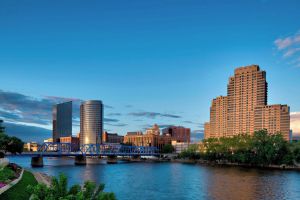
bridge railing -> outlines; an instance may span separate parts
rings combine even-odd
[[[159,153],[157,148],[156,147],[134,146],[130,146],[118,144],[89,144],[81,145],[78,149],[78,145],[70,143],[45,142],[39,147],[38,151],[42,154],[47,154],[51,153],[56,154],[69,154],[73,153],[84,155],[155,155]]]

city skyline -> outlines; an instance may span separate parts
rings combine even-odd
[[[61,0],[59,7],[52,2],[45,1],[30,5],[24,2],[8,1],[1,1],[0,12],[0,26],[4,28],[0,33],[0,64],[1,68],[0,117],[5,119],[8,130],[28,138],[41,135],[45,138],[43,130],[22,129],[26,134],[19,131],[21,125],[48,129],[51,134],[51,108],[54,104],[74,100],[74,108],[73,135],[79,131],[79,105],[81,101],[92,99],[102,100],[104,104],[104,129],[124,135],[129,131],[145,130],[156,123],[161,127],[169,125],[180,125],[191,128],[192,133],[203,133],[203,123],[209,119],[209,108],[212,98],[226,93],[226,85],[228,78],[237,67],[254,64],[260,65],[268,73],[267,78],[269,85],[269,104],[284,102],[291,107],[291,121],[293,132],[300,135],[300,95],[297,87],[300,83],[300,23],[294,20],[300,17],[298,10],[299,2],[292,1],[288,4],[283,1],[254,1],[250,3],[241,3],[237,1],[216,4],[204,1],[175,1],[171,3],[167,1],[135,2],[134,3],[90,2],[82,5]]]

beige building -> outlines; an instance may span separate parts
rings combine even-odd
[[[280,132],[284,135],[285,140],[289,138],[289,130],[290,126],[289,109],[288,105],[279,105],[267,106],[267,93],[268,85],[266,79],[266,71],[261,71],[258,65],[252,65],[250,66],[242,67],[235,69],[234,76],[230,77],[227,89],[227,97],[220,96],[213,100],[210,110],[210,122],[205,124],[205,138],[214,137],[231,136],[243,133],[252,134],[257,130],[266,128],[270,134]]]
[[[144,134],[141,132],[128,132],[124,137],[124,142],[125,144],[129,144],[135,146],[145,146],[156,147],[160,150],[162,149],[164,145],[168,144],[172,144],[171,143],[172,138],[171,135],[160,135],[160,130],[157,124],[154,125],[154,126],[146,130],[146,133]]]
[[[225,96],[220,96],[215,99],[212,100],[212,104],[210,110],[210,127],[211,133],[210,137],[221,137],[226,136],[227,128],[227,116],[228,98]]]
[[[210,138],[210,124],[211,123],[207,122],[205,123],[204,124],[204,138],[206,139]]]
[[[290,129],[290,111],[288,106],[286,105],[266,105],[268,106],[264,106],[256,107],[255,112],[255,125],[254,127],[255,131],[263,129],[267,129],[269,133],[274,133],[281,132],[286,140],[289,140],[290,134],[289,135]]]

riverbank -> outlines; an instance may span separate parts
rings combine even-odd
[[[183,159],[174,159],[170,161],[176,163],[194,164],[210,166],[216,166],[239,167],[252,168],[267,169],[286,170],[291,170],[300,171],[300,166],[292,165],[284,165],[286,164],[278,165],[256,165],[237,163],[233,163],[221,161],[211,161],[201,160]]]

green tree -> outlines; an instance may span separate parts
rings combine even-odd
[[[67,187],[68,183],[66,176],[60,173],[59,179],[53,177],[52,183],[50,187],[48,187],[44,184],[39,184],[35,186],[28,186],[27,191],[32,194],[32,200],[57,200],[55,199],[63,200],[116,200],[114,193],[110,193],[104,192],[104,184],[97,185],[93,182],[88,181],[84,183],[83,188],[79,185],[73,185],[68,191]]]
[[[168,144],[164,145],[161,151],[161,153],[173,153],[174,152],[174,148],[171,144]]]

